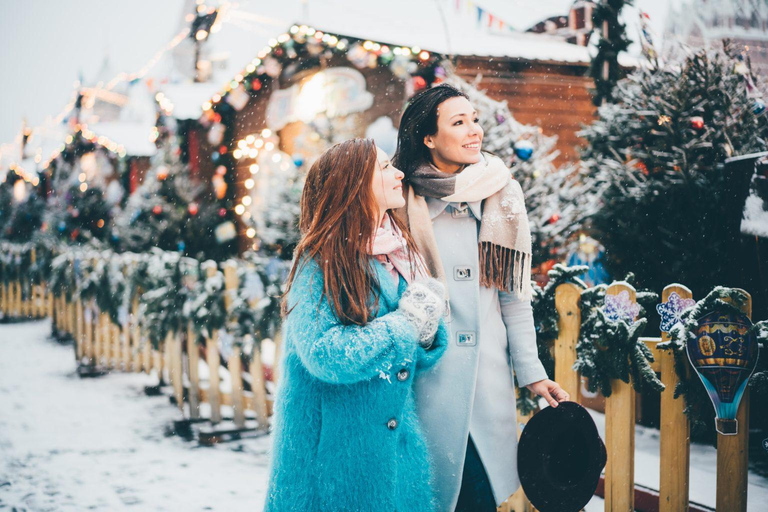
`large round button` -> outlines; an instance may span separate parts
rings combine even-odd
[[[410,374],[410,373],[407,369],[403,368],[404,369],[399,370],[397,374],[397,379],[400,381],[405,381],[409,378]]]
[[[398,424],[397,420],[394,417],[387,422],[387,425],[388,429],[393,430],[397,428]]]

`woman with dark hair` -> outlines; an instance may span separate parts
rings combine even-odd
[[[449,297],[449,346],[441,364],[416,378],[417,408],[434,466],[434,488],[440,511],[492,511],[519,488],[516,463],[517,445],[516,395],[513,380],[545,399],[554,407],[569,396],[559,385],[549,379],[538,357],[531,303],[531,238],[522,190],[500,158],[481,152],[483,133],[477,114],[465,94],[450,85],[438,85],[415,96],[404,111],[399,128],[398,147],[392,162],[404,171],[406,205],[397,212],[410,229],[415,242],[433,276],[445,282]]]
[[[447,303],[443,285],[430,277],[406,227],[388,211],[403,205],[402,174],[370,140],[356,139],[334,145],[315,162],[308,173],[301,201],[300,227],[302,234],[288,280],[284,304],[286,315],[282,377],[275,404],[274,444],[266,511],[320,510],[325,511],[436,511],[430,484],[430,468],[425,441],[415,411],[413,377],[435,364],[445,350],[448,334],[442,319]]]

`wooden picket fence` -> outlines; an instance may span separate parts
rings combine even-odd
[[[46,289],[45,284],[34,285],[28,278],[11,281],[10,283],[0,282],[0,308],[3,318],[18,319],[27,318],[34,319],[52,316],[54,308],[54,298]],[[31,262],[35,264],[36,252],[32,248],[31,253]]]
[[[185,332],[170,332],[157,350],[150,344],[139,323],[139,296],[133,298],[132,309],[121,324],[115,323],[106,312],[99,312],[93,300],[69,299],[63,295],[56,296],[43,285],[33,286],[23,279],[0,285],[0,310],[5,318],[24,319],[51,317],[56,332],[74,339],[75,355],[81,369],[91,369],[97,372],[118,371],[156,373],[159,379],[170,384],[172,395],[183,416],[194,423],[207,422],[210,428],[202,429],[206,442],[210,443],[232,434],[240,435],[247,432],[267,433],[273,402],[267,391],[264,369],[258,345],[254,344],[249,362],[245,365],[240,346],[235,343],[225,358],[220,350],[218,340],[220,332],[214,332],[199,342],[190,322]],[[221,264],[225,280],[225,301],[227,308],[238,286],[237,265],[232,261]],[[200,378],[199,369],[201,358],[207,363],[209,377],[206,382]],[[203,266],[209,277],[218,271],[216,264]],[[229,376],[230,389],[222,389],[221,373]],[[274,341],[279,352],[279,334]],[[277,374],[276,368],[272,371],[274,381]],[[233,417],[224,414],[231,409]],[[204,419],[201,409],[206,411]]]
[[[234,431],[252,430],[266,432],[273,402],[267,394],[260,354],[256,345],[247,369],[243,367],[243,359],[238,346],[234,346],[226,361],[232,390],[222,391],[219,377],[222,357],[215,331],[199,345],[191,326],[184,332],[169,333],[160,351],[153,349],[145,339],[138,322],[138,298],[134,299],[132,310],[122,325],[114,324],[106,313],[97,313],[93,302],[69,301],[63,296],[54,296],[44,286],[16,281],[8,284],[0,283],[0,309],[5,317],[52,318],[56,329],[74,337],[77,360],[106,369],[149,373],[153,370],[171,384],[176,403],[184,415],[192,421],[201,420],[203,403],[208,407],[207,421],[214,427],[224,421],[222,406],[232,407]],[[656,348],[658,343],[669,340],[665,332],[658,338],[642,338],[654,355],[652,366],[665,386],[660,403],[660,486],[656,505],[651,507],[662,512],[689,511],[690,426],[684,411],[684,399],[672,396],[678,380],[672,353]],[[634,511],[638,494],[634,484],[635,392],[631,384],[616,379],[612,384],[612,393],[605,401],[605,441],[608,457],[602,486],[606,512]],[[738,411],[739,434],[735,435],[717,435],[717,511],[743,512],[747,510],[749,395],[747,388]],[[580,297],[582,290],[576,283],[561,284],[556,290],[555,302],[559,317],[559,335],[554,344],[555,379],[569,394],[572,400],[580,402],[581,376],[573,370],[581,322]],[[526,512],[535,510],[520,490],[498,509],[502,512]],[[227,293],[225,301],[239,285],[234,262],[222,264]],[[666,302],[673,291],[683,299],[692,298],[691,291],[682,285],[670,285],[663,290],[662,301]],[[625,283],[616,283],[607,288],[606,295],[616,295],[627,290],[632,301],[636,300],[636,290]],[[207,363],[210,378],[202,382],[197,371],[201,356]],[[743,292],[747,299],[743,308],[745,314],[751,317],[751,298],[747,292]],[[209,276],[218,271],[214,264],[204,269]],[[215,441],[218,434],[227,432],[213,429],[209,439]],[[244,374],[250,382],[250,390],[244,389]],[[275,339],[278,351],[274,360],[279,361],[279,339]],[[275,363],[272,380],[277,381],[277,367]],[[525,423],[529,418],[522,416],[519,423]]]
[[[673,354],[668,351],[656,349],[658,344],[669,339],[666,332],[659,337],[642,339],[651,350],[655,360],[651,366],[665,386],[660,403],[660,486],[657,497],[634,488],[635,392],[631,384],[618,380],[612,381],[612,394],[605,399],[605,439],[607,461],[602,486],[606,512],[634,512],[636,505],[642,510],[657,510],[661,512],[689,511],[690,424],[684,410],[684,397],[674,398],[674,390],[678,381]],[[747,512],[749,396],[748,387],[740,403],[737,418],[739,429],[738,435],[723,435],[718,433],[717,444],[716,510],[724,512]],[[581,376],[572,369],[576,356],[576,345],[579,339],[581,321],[580,298],[582,290],[577,284],[568,283],[557,286],[555,298],[556,308],[559,314],[559,335],[554,344],[555,379],[569,394],[572,400],[581,402]],[[521,489],[498,509],[502,512],[528,512],[536,510],[526,499]],[[693,298],[690,289],[680,285],[669,285],[663,290],[662,299],[665,303],[674,291],[683,299]],[[632,301],[636,302],[636,289],[625,283],[615,283],[606,289],[606,295],[616,295],[627,290]],[[747,299],[742,311],[751,318],[751,296],[741,289]],[[520,422],[525,423],[528,418],[523,417]]]

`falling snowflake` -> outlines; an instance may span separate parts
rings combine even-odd
[[[623,291],[616,295],[606,295],[605,299],[605,303],[602,309],[607,318],[614,322],[621,320],[627,321],[629,324],[634,323],[635,319],[639,313],[640,309],[639,305],[631,301],[628,291]]]
[[[682,299],[676,292],[672,292],[669,297],[667,302],[664,302],[656,306],[657,311],[661,317],[661,322],[660,331],[668,333],[680,320],[681,313],[687,308],[697,304],[693,299]]]

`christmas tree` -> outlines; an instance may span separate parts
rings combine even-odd
[[[204,187],[190,179],[187,166],[181,163],[170,146],[166,146],[154,159],[151,168],[142,184],[130,197],[116,219],[113,240],[119,251],[145,252],[155,247],[165,250],[176,251],[201,260],[210,259],[222,261],[236,252],[236,240],[222,236],[220,226],[227,223],[227,211],[207,198]]]
[[[304,163],[294,160],[275,147],[272,151],[263,151],[258,160],[259,171],[257,183],[253,190],[253,199],[250,218],[258,240],[260,253],[267,256],[274,256],[284,260],[291,260],[294,249],[300,238],[299,224],[301,195],[304,183],[304,175],[296,164]]]
[[[717,285],[739,286],[743,278],[741,241],[738,228],[743,207],[733,190],[733,183],[749,183],[749,177],[735,176],[722,165],[726,158],[765,150],[768,125],[747,64],[726,45],[722,50],[699,50],[681,62],[669,63],[663,68],[639,69],[617,85],[616,103],[605,104],[598,109],[599,119],[580,133],[589,142],[583,155],[586,172],[594,190],[600,194],[600,209],[592,216],[591,226],[606,249],[606,266],[612,276],[635,272],[641,286],[660,291],[667,284],[678,282],[691,288],[695,297],[702,297]]]

